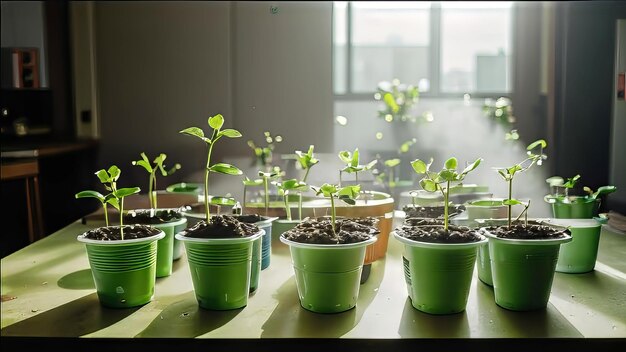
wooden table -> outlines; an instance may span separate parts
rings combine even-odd
[[[369,279],[361,287],[356,308],[346,312],[328,315],[312,313],[300,307],[288,247],[274,240],[270,266],[261,272],[259,288],[244,308],[230,311],[210,311],[199,308],[195,298],[186,256],[175,262],[172,276],[156,279],[155,300],[141,307],[130,309],[108,309],[99,305],[84,246],[75,237],[98,223],[84,225],[77,221],[63,229],[2,259],[2,283],[1,328],[2,344],[53,346],[105,347],[111,351],[123,345],[148,347],[148,349],[195,348],[204,351],[217,351],[214,347],[232,350],[276,351],[280,347],[298,345],[293,351],[318,351],[326,349],[386,351],[405,348],[413,351],[473,349],[477,347],[502,348],[539,347],[553,351],[565,346],[583,350],[615,351],[626,342],[626,235],[603,225],[596,271],[584,274],[556,273],[547,309],[531,312],[513,312],[495,305],[493,289],[479,281],[475,271],[466,311],[458,314],[438,316],[422,313],[411,306],[403,278],[402,244],[390,237],[387,256],[373,263]]]

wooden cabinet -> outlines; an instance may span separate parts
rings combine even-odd
[[[39,65],[39,48],[2,48],[2,88],[40,88]]]

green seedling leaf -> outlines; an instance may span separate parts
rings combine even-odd
[[[459,176],[455,171],[444,169],[439,173],[439,177],[443,180],[452,182],[453,181],[457,181],[459,180]]]
[[[582,188],[584,189],[583,190],[587,193],[588,193],[589,196],[593,197],[593,193],[594,193],[592,189],[586,186]]]
[[[385,93],[383,99],[384,101],[387,106],[389,106],[389,107],[394,114],[397,114],[399,110],[399,107],[391,93]]]
[[[420,186],[425,190],[429,192],[436,192],[439,188],[439,187],[438,183],[434,182],[433,180],[427,179],[424,179],[420,180]]]
[[[457,159],[454,157],[452,157],[445,161],[445,168],[451,170],[455,170],[457,167]]]
[[[351,158],[351,153],[348,151],[341,151],[338,155],[341,161],[342,161],[345,163],[351,163],[352,157]]]
[[[212,143],[211,139],[208,138],[204,136],[204,133],[202,129],[195,127],[190,127],[183,130],[179,131],[179,133],[188,135],[200,138],[201,139],[207,143],[210,144]]]
[[[358,198],[360,191],[361,190],[360,185],[353,185],[351,186],[347,186],[343,187],[337,191],[337,193],[340,198],[342,197],[346,198],[354,199]]]
[[[222,206],[233,206],[238,202],[232,197],[212,196],[211,195],[209,202],[210,204]]]
[[[396,159],[391,159],[384,161],[384,165],[390,168],[394,167],[400,164],[401,162],[402,161],[398,158],[394,158]]]
[[[364,171],[370,170],[378,161],[379,160],[374,160],[365,165],[362,169]]]
[[[222,163],[218,163],[213,165],[208,168],[209,171],[212,172],[231,175],[241,175],[243,172],[238,168],[230,164]]]
[[[415,160],[410,163],[416,173],[419,174],[423,174],[427,172],[428,168],[426,164],[422,161],[418,159]]]
[[[478,158],[471,164],[465,167],[465,169],[460,173],[464,175],[467,174],[477,168],[483,160],[482,158]]]
[[[523,203],[515,199],[505,199],[507,200],[503,200],[502,203],[504,205],[512,205],[510,206],[521,204]]]
[[[603,186],[599,187],[597,191],[594,193],[593,194],[593,198],[596,199],[600,196],[603,195],[615,192],[618,189],[614,186],[609,186]]]
[[[225,136],[229,138],[235,138],[242,137],[242,134],[238,131],[234,129],[224,129],[217,135],[220,136]]]
[[[580,175],[577,175],[571,178],[568,178],[566,182],[564,183],[563,183],[562,187],[569,188],[573,188],[577,182],[580,178]]]
[[[542,149],[547,147],[547,144],[545,140],[541,139],[540,139],[528,145],[526,149],[528,150],[526,151],[530,151],[534,149],[538,146],[541,146]]]
[[[75,194],[75,198],[79,199],[80,198],[94,198],[98,199],[101,203],[105,203],[105,196],[100,193],[96,191],[89,190],[85,190]]]
[[[118,199],[116,198],[115,197],[113,193],[111,193],[109,198],[105,199],[107,204],[111,204],[115,209],[120,210],[120,204]]]
[[[108,172],[112,181],[117,181],[121,173],[121,170],[115,165],[114,165],[109,168]]]
[[[220,130],[223,125],[224,121],[224,119],[222,115],[221,114],[217,114],[217,115],[210,117],[209,116],[208,122],[209,126],[214,129],[216,130]]]
[[[319,160],[315,158],[313,153],[314,151],[314,146],[310,145],[308,150],[306,154],[300,151],[295,152],[298,157],[298,160],[303,169],[308,169],[319,162]]]
[[[117,190],[113,192],[114,196],[118,198],[123,198],[140,192],[140,188],[138,187],[132,187],[128,188],[122,188]]]
[[[101,183],[106,183],[110,182],[110,178],[111,179],[107,171],[103,169],[101,169],[95,173],[99,179]]]
[[[144,160],[140,160],[138,161],[134,161],[133,160],[132,165],[138,165],[144,168],[147,172],[152,173],[152,168],[150,164]]]

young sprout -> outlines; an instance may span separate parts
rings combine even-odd
[[[606,186],[602,186],[598,188],[595,192],[590,188],[586,186],[582,189],[588,193],[588,197],[595,199],[602,195],[611,193],[616,191],[617,187],[608,185]]]
[[[136,161],[132,161],[132,165],[138,165],[143,167],[149,174],[149,188],[148,195],[150,203],[150,207],[153,209],[157,209],[157,190],[156,177],[157,171],[160,171],[161,175],[165,177],[172,174],[181,168],[181,165],[177,163],[171,168],[167,172],[163,163],[166,158],[166,154],[162,153],[153,160],[153,164],[151,164],[146,154],[142,152],[141,155],[141,160]]]
[[[447,159],[441,171],[437,172],[430,171],[430,167],[434,159],[431,158],[428,164],[419,159],[417,159],[411,162],[414,171],[418,174],[424,174],[424,177],[419,182],[421,187],[428,192],[435,192],[439,191],[443,195],[444,201],[444,229],[448,231],[449,215],[449,193],[452,182],[458,182],[457,186],[462,182],[466,175],[477,167],[483,159],[479,158],[472,163],[468,165],[459,173],[457,170],[458,160],[454,157]]]
[[[306,190],[307,186],[306,183],[298,181],[297,179],[290,179],[282,182],[276,181],[271,182],[279,189],[279,195],[283,196],[284,204],[287,218],[290,222],[292,219],[291,212],[288,200],[288,197],[291,191],[302,192],[300,191]]]
[[[317,188],[311,185],[311,189],[316,192],[316,196],[317,195],[323,194],[323,196],[329,198],[331,203],[331,226],[334,238],[337,238],[335,221],[336,220],[335,198],[339,199],[350,205],[356,204],[356,200],[360,193],[360,185],[356,185],[341,187],[337,185],[325,183],[321,187]]]
[[[105,222],[107,227],[109,224],[107,209],[107,204],[110,204],[120,212],[120,231],[121,239],[124,240],[123,225],[123,218],[124,198],[131,195],[136,194],[140,192],[140,188],[136,187],[118,189],[117,184],[121,171],[117,166],[113,165],[107,170],[101,169],[95,173],[107,191],[112,192],[105,196],[96,191],[89,190],[80,192],[75,194],[75,198],[95,198],[99,200],[103,206],[105,215]]]
[[[246,204],[246,199],[247,187],[252,187],[259,186],[263,185],[263,179],[251,179],[246,176],[245,175],[243,182],[244,187],[243,196],[243,205],[245,208]]]
[[[314,145],[310,145],[310,146],[306,154],[301,151],[296,151],[297,159],[301,166],[305,171],[303,178],[300,182],[305,184],[311,168],[319,162],[319,160],[315,158],[313,153],[314,149]],[[297,192],[299,196],[298,200],[299,219],[302,220],[302,191]]]
[[[341,151],[338,156],[346,165],[339,173],[339,186],[341,186],[341,180],[342,172],[355,173],[355,180],[358,184],[358,172],[370,170],[376,164],[378,160],[374,160],[364,165],[359,164],[359,151],[357,147],[352,154],[348,151]]]
[[[268,216],[269,204],[269,184],[271,179],[275,179],[279,177],[279,173],[274,171],[270,172],[267,172],[259,171],[258,174],[261,177],[264,188],[264,200],[265,212],[265,216]]]
[[[494,168],[498,173],[508,184],[508,198],[502,203],[508,207],[508,227],[510,230],[512,223],[512,214],[511,210],[513,205],[522,204],[520,201],[512,198],[512,185],[514,177],[518,172],[522,172],[527,170],[535,164],[540,165],[546,157],[543,153],[543,149],[547,147],[546,140],[540,139],[527,146],[527,152],[528,158],[519,163],[509,167],[499,168]],[[538,147],[540,147],[539,154],[534,154],[533,150]],[[524,210],[526,211],[530,203],[530,201]]]
[[[207,160],[205,170],[204,193],[205,212],[207,224],[211,222],[209,202],[209,174],[212,172],[230,175],[241,175],[242,171],[233,165],[225,163],[217,163],[213,165],[210,164],[211,154],[215,143],[223,136],[230,138],[237,138],[242,136],[239,131],[232,129],[221,129],[225,120],[221,114],[216,115],[208,118],[208,124],[213,130],[212,134],[210,138],[205,137],[203,130],[197,127],[190,127],[180,131],[180,133],[196,137],[204,141],[208,146]]]
[[[247,143],[249,147],[253,150],[254,154],[259,165],[263,166],[268,170],[270,169],[272,160],[272,154],[275,147],[275,142],[278,143],[282,142],[282,137],[279,135],[272,137],[269,131],[265,131],[264,134],[265,142],[268,144],[264,147],[256,146],[253,140],[249,140]]]

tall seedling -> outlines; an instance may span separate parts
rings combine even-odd
[[[210,164],[212,151],[215,144],[221,137],[237,138],[242,136],[240,132],[234,129],[221,129],[225,120],[221,114],[216,115],[208,118],[208,124],[213,130],[210,138],[205,137],[203,130],[197,127],[190,127],[180,131],[180,133],[196,137],[204,141],[208,147],[207,158],[205,170],[204,191],[205,214],[207,223],[211,222],[209,202],[209,176],[211,172],[229,175],[241,175],[242,171],[238,168],[230,164],[222,163]]]
[[[131,165],[138,165],[144,168],[149,174],[149,188],[148,195],[151,209],[155,209],[158,207],[157,200],[157,185],[156,180],[157,171],[160,171],[161,175],[165,177],[172,174],[181,168],[180,164],[176,163],[173,167],[166,171],[165,167],[163,164],[166,158],[167,158],[166,154],[162,153],[153,160],[152,165],[146,155],[143,151],[141,154],[141,160],[133,161]]]

